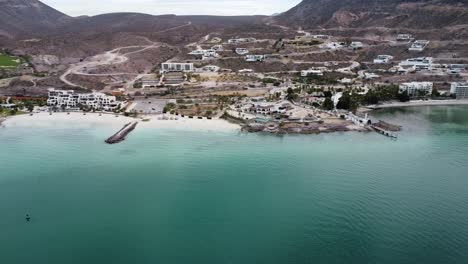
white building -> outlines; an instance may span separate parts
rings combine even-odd
[[[408,42],[412,40],[413,38],[414,37],[410,34],[398,34],[397,39],[397,41],[404,41]]]
[[[385,64],[390,62],[394,57],[390,55],[378,55],[374,61],[375,64]]]
[[[456,98],[459,99],[468,99],[468,82],[463,83],[457,82],[455,82],[451,84],[451,88],[450,93],[456,95]]]
[[[409,49],[409,51],[414,51],[421,52],[427,47],[430,42],[427,40],[416,40],[411,46]]]
[[[345,45],[344,43],[340,42],[331,42],[320,46],[321,48],[335,50],[343,48]]]
[[[239,55],[245,55],[249,53],[249,50],[245,48],[236,48],[235,52]]]
[[[250,62],[261,62],[265,61],[265,55],[246,55],[245,57],[245,61]]]
[[[193,72],[194,70],[194,64],[192,63],[186,63],[170,62],[166,62],[161,64],[161,73],[170,72]]]
[[[351,48],[356,50],[357,49],[362,49],[364,46],[365,45],[361,42],[350,42],[352,43],[348,46]]]
[[[410,96],[416,96],[431,95],[433,90],[433,83],[431,82],[410,82],[408,83],[404,83],[400,84],[399,88],[399,92],[401,93],[406,92]]]
[[[239,72],[237,73],[251,73],[255,72],[251,69],[242,69],[237,71]]]
[[[287,102],[267,103],[269,102],[253,102],[251,106],[250,110],[256,113],[261,114],[267,115],[272,114],[278,114],[278,113],[282,114],[286,113],[289,107],[291,107],[291,104]]]
[[[224,51],[224,49],[222,45],[214,45],[211,49],[215,51]]]
[[[207,72],[218,72],[220,69],[221,68],[215,65],[208,65],[203,67],[202,66],[202,71]]]
[[[349,120],[353,122],[356,125],[360,126],[364,126],[371,125],[372,123],[369,117],[368,113],[360,114],[353,114],[351,111],[347,116],[347,120]]]
[[[80,105],[89,107],[98,110],[102,110],[111,111],[119,109],[121,104],[117,100],[115,96],[110,96],[103,93],[96,92],[88,93],[76,93],[71,90],[56,90],[52,88],[48,90],[48,98],[47,102],[48,106],[53,106],[63,108],[78,108]]]
[[[304,70],[301,71],[301,75],[302,77],[306,77],[310,75],[323,76],[323,73],[321,69],[317,69],[313,68],[312,69]]]
[[[451,64],[446,68],[448,68],[447,71],[449,74],[458,74],[468,69],[468,64]]]
[[[318,41],[322,40],[326,40],[330,38],[328,35],[312,35],[308,33],[305,35],[301,36],[297,36],[295,37],[295,41],[305,42]]]
[[[215,58],[219,57],[218,53],[213,49],[203,50],[205,49],[198,49],[200,50],[195,50],[187,54],[190,54],[188,55],[198,56],[202,58],[202,59],[206,59]]]

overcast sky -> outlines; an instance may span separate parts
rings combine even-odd
[[[300,2],[302,0],[41,0],[45,3],[60,11],[72,16],[87,15],[94,15],[113,12],[138,12],[158,15],[163,14],[192,15],[269,15],[286,11]]]

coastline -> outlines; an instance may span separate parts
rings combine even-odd
[[[204,119],[202,120],[198,119],[180,118],[177,120],[167,120],[163,119],[163,115],[159,115],[151,116],[149,121],[142,121],[142,118],[136,118],[119,115],[111,114],[87,113],[86,114],[75,112],[69,114],[65,113],[54,113],[51,115],[48,113],[36,113],[32,115],[21,115],[8,117],[2,124],[3,127],[31,127],[38,128],[64,125],[71,128],[90,128],[102,126],[119,129],[126,124],[130,122],[139,121],[138,128],[165,129],[198,130],[196,131],[240,131],[240,126],[233,124],[221,119],[216,119],[210,120]]]
[[[386,108],[410,107],[425,106],[441,106],[462,105],[468,105],[468,100],[429,100],[425,101],[419,100],[418,101],[400,102],[387,103],[375,105],[366,106],[365,108],[371,110],[376,110]]]

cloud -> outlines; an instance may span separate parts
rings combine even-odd
[[[41,1],[63,12],[72,16],[87,15],[94,15],[115,12],[137,12],[157,15],[164,14],[191,15],[269,15],[286,11],[300,2],[300,0],[196,0],[135,0],[43,0]]]

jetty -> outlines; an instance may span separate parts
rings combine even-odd
[[[391,124],[380,120],[379,122],[372,125],[371,126],[375,131],[383,135],[393,138],[398,138],[398,132],[401,131],[402,127],[400,126]]]
[[[138,123],[138,122],[135,121],[127,124],[121,129],[116,133],[104,141],[109,144],[116,144],[121,142],[125,140],[128,134],[133,131]]]

